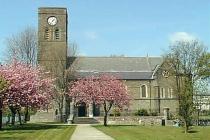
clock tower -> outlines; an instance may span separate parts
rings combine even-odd
[[[38,61],[39,65],[43,66],[46,70],[50,71],[56,78],[64,76],[64,72],[66,68],[67,52],[67,25],[68,21],[67,10],[66,8],[50,7],[43,7],[38,9]]]

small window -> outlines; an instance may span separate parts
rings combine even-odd
[[[147,86],[146,85],[142,85],[140,89],[141,93],[141,97],[144,98],[148,97],[147,96]]]
[[[59,29],[55,29],[55,39],[57,39],[55,40],[60,39],[60,33]]]
[[[50,38],[50,31],[47,27],[45,30],[45,32],[44,36],[45,40],[49,40]]]
[[[161,88],[160,91],[160,98],[165,98],[165,88]]]

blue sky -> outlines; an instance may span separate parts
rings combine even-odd
[[[33,26],[37,28],[37,17],[38,19],[37,11],[38,7],[54,6],[61,7],[67,7],[69,15],[69,28],[68,32],[70,41],[78,43],[80,55],[93,56],[107,56],[114,55],[137,56],[146,56],[147,54],[151,56],[158,56],[164,53],[164,51],[168,48],[170,41],[176,40],[182,38],[188,39],[195,38],[199,38],[205,45],[210,46],[210,0],[132,0],[1,0],[0,7],[0,60],[4,61],[4,53],[6,49],[5,38],[9,37],[13,34],[16,34],[28,26]]]

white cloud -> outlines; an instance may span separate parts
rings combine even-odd
[[[169,38],[171,42],[182,41],[191,41],[196,39],[197,38],[193,35],[186,32],[176,32],[172,34],[169,36]]]
[[[82,52],[77,55],[79,56],[87,56],[87,54],[83,52]]]
[[[94,40],[98,38],[98,34],[96,32],[92,31],[88,31],[84,33],[85,37],[90,40]]]

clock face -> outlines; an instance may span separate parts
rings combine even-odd
[[[169,71],[165,70],[162,72],[163,77],[168,78],[169,76]]]
[[[53,26],[57,24],[57,18],[53,16],[51,17],[49,17],[47,21],[48,21],[48,24]]]

